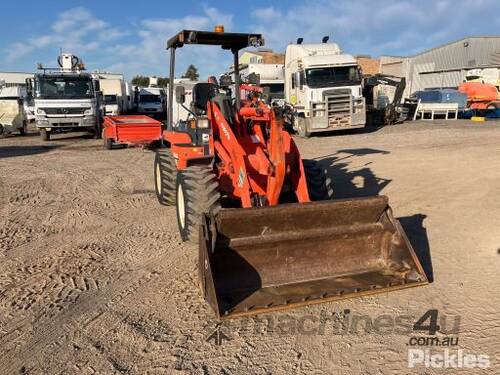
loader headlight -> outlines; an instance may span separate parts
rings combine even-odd
[[[208,118],[204,117],[205,118],[198,118],[197,121],[197,128],[204,129],[210,128],[209,127],[209,122]]]

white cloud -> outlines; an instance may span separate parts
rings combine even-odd
[[[367,53],[376,56],[383,54],[405,54],[427,49],[462,37],[479,34],[496,33],[494,24],[499,22],[499,16],[492,10],[498,8],[498,0],[482,0],[473,2],[466,0],[449,1],[415,0],[394,1],[384,0],[361,0],[357,1],[343,0],[305,0],[294,6],[277,8],[265,7],[254,10],[252,14],[253,20],[252,30],[264,33],[267,46],[282,51],[289,42],[295,41],[297,37],[304,37],[305,42],[319,41],[323,35],[330,35],[331,40],[339,43],[348,53]],[[471,22],[471,14],[477,20],[481,22]]]
[[[122,59],[126,59],[127,63],[113,63],[107,66],[105,70],[124,71],[126,75],[137,74],[151,74],[162,76],[168,76],[168,62],[169,54],[166,48],[166,43],[169,38],[184,29],[212,30],[216,24],[224,24],[226,31],[233,31],[233,16],[214,8],[205,6],[201,15],[189,15],[179,18],[153,18],[140,21],[137,31],[139,42],[132,44],[122,44],[114,46],[111,50]],[[176,76],[182,75],[189,64],[193,64],[199,68],[200,78],[219,72],[223,72],[232,62],[232,57],[228,52],[212,46],[187,46],[177,52],[176,65]]]
[[[50,28],[51,32],[38,36],[29,38],[24,41],[15,43],[8,47],[5,61],[11,63],[15,62],[35,51],[50,47],[59,48],[78,54],[97,50],[102,47],[104,42],[116,39],[127,35],[127,32],[123,31],[119,28],[110,26],[107,22],[97,18],[84,7],[78,7],[60,13],[57,18],[52,24]]]
[[[435,0],[398,0],[303,0],[292,6],[282,1],[273,6],[265,6],[240,15],[233,15],[206,5],[199,12],[188,14],[182,17],[150,18],[140,20],[133,24],[116,25],[97,17],[84,7],[77,7],[60,13],[51,25],[48,32],[12,44],[5,50],[4,61],[10,64],[19,63],[22,58],[32,57],[51,48],[55,49],[62,48],[83,57],[89,56],[92,60],[91,68],[125,73],[129,77],[135,74],[166,76],[168,72],[168,53],[165,48],[167,39],[182,29],[198,29],[211,30],[217,24],[224,24],[226,31],[255,32],[263,33],[267,46],[282,52],[287,44],[302,36],[306,42],[319,41],[325,35],[329,35],[331,41],[338,42],[346,52],[370,54],[376,56],[383,54],[410,54],[469,35],[482,34],[497,34],[500,20],[495,11],[498,7],[498,0]],[[202,79],[211,74],[221,73],[232,64],[231,54],[218,48],[207,46],[187,46],[177,53],[177,75],[181,75],[190,63],[198,67]]]

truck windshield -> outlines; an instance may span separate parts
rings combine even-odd
[[[49,99],[81,99],[92,98],[94,93],[93,90],[92,81],[90,77],[73,76],[58,76],[52,77],[44,76],[36,79],[36,95],[38,98]]]
[[[282,83],[261,83],[261,87],[265,88],[269,88],[269,93],[270,97],[275,98],[284,98],[284,84]]]
[[[142,103],[160,103],[161,101],[160,96],[158,95],[151,95],[145,94],[147,95],[141,94],[140,97],[139,101]]]
[[[104,100],[105,104],[111,105],[113,104],[117,104],[117,96],[115,95],[104,95]]]
[[[357,66],[344,66],[340,67],[334,67],[314,68],[306,69],[306,84],[311,88],[331,87],[335,86],[358,85],[361,83],[361,77]]]

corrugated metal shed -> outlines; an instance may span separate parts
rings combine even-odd
[[[465,75],[468,70],[481,67],[500,67],[500,36],[481,36],[465,38],[409,57],[400,57],[382,56],[381,61],[381,72],[407,78],[407,88],[404,96],[408,96],[413,92],[427,89],[446,88],[456,88],[465,79]]]

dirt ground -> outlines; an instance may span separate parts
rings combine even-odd
[[[105,151],[101,141],[64,134],[44,143],[36,136],[0,138],[0,370],[0,374],[343,374],[462,373],[468,372],[499,373],[500,301],[500,121],[476,124],[465,121],[412,123],[366,132],[296,139],[304,158],[317,158],[333,177],[336,198],[383,194],[388,196],[395,215],[400,219],[432,282],[427,286],[230,321],[219,325],[198,291],[196,249],[179,241],[174,208],[157,204],[153,182],[153,152],[135,148]],[[411,330],[414,322],[430,309],[437,309],[441,328],[436,337],[458,339],[458,345],[451,350],[462,349],[465,354],[489,355],[490,365],[486,370],[426,368],[421,364],[408,368],[409,349],[425,349],[442,353],[445,348],[411,343],[411,337],[431,337],[427,332]],[[395,327],[406,319],[406,329]],[[378,324],[385,319],[385,329]]]

